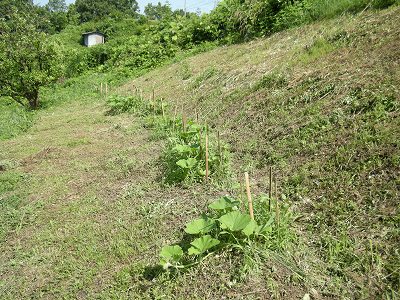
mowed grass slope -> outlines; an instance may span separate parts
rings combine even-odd
[[[194,117],[199,111],[201,121],[221,131],[223,138],[230,143],[237,159],[236,166],[238,173],[248,170],[265,191],[269,166],[274,166],[280,179],[280,192],[288,196],[300,218],[296,225],[300,233],[322,261],[323,277],[330,278],[326,284],[327,290],[334,286],[334,297],[375,297],[388,292],[392,298],[391,291],[398,291],[400,262],[399,249],[399,156],[400,124],[399,120],[400,98],[400,52],[399,7],[379,12],[364,12],[355,16],[347,16],[279,33],[269,38],[217,49],[150,73],[134,81],[135,85],[150,92],[154,85],[156,94],[170,101],[170,105]]]
[[[281,252],[267,252],[251,258],[228,252],[213,256],[186,272],[168,275],[158,268],[158,254],[161,246],[182,241],[184,224],[202,213],[208,203],[227,192],[236,195],[237,190],[198,185],[187,188],[162,186],[160,160],[165,140],[155,139],[139,118],[126,114],[111,116],[106,113],[105,102],[96,90],[100,82],[110,78],[92,76],[46,92],[44,96],[53,106],[37,113],[34,126],[25,133],[0,143],[0,221],[0,299],[218,299],[223,297],[245,299],[301,299],[307,293],[317,299],[397,299],[400,279],[399,234],[399,144],[400,22],[400,9],[395,7],[381,12],[365,12],[286,31],[268,38],[217,49],[153,71],[121,87],[115,93],[129,93],[134,85],[144,90],[147,99],[152,92],[168,101],[172,115],[175,107],[193,117],[199,112],[200,120],[221,131],[223,139],[230,143],[234,156],[234,171],[237,180],[242,180],[243,172],[249,170],[252,180],[252,189],[255,194],[265,192],[269,166],[273,165],[279,176],[279,194],[284,194],[296,218],[292,227],[298,238]]]

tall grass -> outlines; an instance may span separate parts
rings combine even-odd
[[[400,0],[320,0],[304,0],[302,1],[296,1],[292,4],[286,6],[276,14],[273,24],[273,31],[280,31],[289,28],[298,26],[320,20],[333,18],[343,14],[354,14],[370,8],[379,9],[386,8],[394,4],[399,4]]]
[[[22,132],[26,131],[32,124],[33,118],[33,113],[29,111],[23,107],[19,104],[10,99],[4,98],[0,98],[0,140],[11,138],[17,135]]]
[[[338,15],[345,13],[356,13],[362,10],[370,5],[374,1],[368,0],[333,0],[335,1],[329,0],[310,0],[311,8],[310,15],[313,20],[332,18]]]

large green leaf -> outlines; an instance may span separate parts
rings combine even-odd
[[[206,218],[197,219],[191,222],[186,225],[185,232],[191,234],[197,234],[201,233],[203,234],[208,232],[212,230],[215,226],[215,220],[210,218]]]
[[[197,161],[195,158],[189,158],[187,159],[182,159],[176,162],[177,165],[182,168],[186,169],[190,169],[194,167],[196,165]]]
[[[183,255],[183,251],[181,247],[177,245],[172,246],[168,245],[163,247],[160,253],[160,263],[165,269],[172,265],[170,264],[172,263],[177,263]]]
[[[213,238],[209,235],[206,235],[196,239],[190,244],[193,246],[188,249],[188,254],[191,255],[200,255],[206,252],[206,251],[219,244],[221,242],[218,240]]]
[[[221,228],[225,229],[229,229],[231,231],[239,231],[244,229],[249,224],[251,220],[250,216],[242,214],[242,213],[238,211],[234,211],[220,217],[218,220],[219,220],[221,224]]]
[[[179,153],[189,153],[193,150],[192,149],[189,145],[181,144],[176,145],[173,149],[173,151],[175,151]]]
[[[196,164],[197,162],[198,161],[194,158],[188,158],[187,161],[187,165],[189,169],[193,168]]]
[[[255,232],[257,231],[258,227],[257,223],[255,222],[257,221],[251,220],[250,221],[248,224],[242,231],[246,236],[250,236],[251,235]]]
[[[240,204],[240,202],[230,197],[226,196],[224,196],[209,205],[209,208],[217,210],[224,210],[230,208],[232,208]]]

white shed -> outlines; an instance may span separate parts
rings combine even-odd
[[[103,33],[96,31],[92,31],[94,32],[87,32],[82,34],[83,36],[83,41],[85,46],[89,47],[94,46],[99,44],[103,44],[105,41],[105,36]]]

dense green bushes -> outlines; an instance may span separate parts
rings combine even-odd
[[[298,0],[284,1],[276,0],[260,1],[224,0],[210,13],[199,16],[195,14],[189,14],[185,17],[180,14],[167,13],[166,15],[155,18],[140,16],[134,18],[120,17],[111,18],[88,22],[78,26],[70,26],[60,34],[67,45],[74,47],[72,52],[67,46],[67,69],[66,76],[71,77],[82,72],[86,69],[100,68],[99,72],[109,68],[118,68],[129,74],[138,70],[152,68],[175,56],[180,52],[195,48],[204,43],[228,44],[266,35],[292,27],[318,20],[332,17],[344,13],[355,13],[370,8],[386,8],[400,0],[343,0],[332,1],[324,0]],[[89,49],[78,46],[82,32],[98,30],[106,34],[107,44],[94,47]]]
[[[243,1],[239,0],[226,0],[221,2],[215,10],[210,14],[211,18],[211,23],[218,24],[218,28],[222,31],[224,31],[223,36],[227,41],[237,41],[254,37],[266,35],[285,29],[314,21],[333,17],[345,13],[356,13],[369,8],[381,9],[400,2],[397,0],[339,0],[334,1],[324,0],[272,0],[264,1],[260,0],[254,1],[247,0]]]

